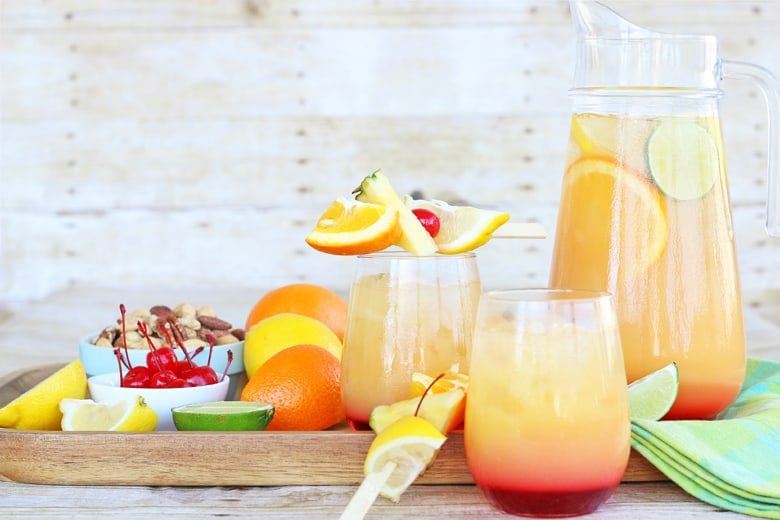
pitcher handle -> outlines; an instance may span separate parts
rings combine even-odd
[[[780,128],[780,83],[770,71],[762,67],[749,63],[723,60],[723,77],[750,81],[759,87],[765,98],[768,110],[768,135],[767,176],[768,189],[766,229],[769,236],[780,237]]]

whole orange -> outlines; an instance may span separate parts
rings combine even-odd
[[[271,403],[274,407],[274,417],[267,429],[280,431],[323,430],[341,422],[345,418],[340,389],[340,361],[332,354],[321,347],[314,345],[297,345],[288,348],[274,355],[258,368],[242,391],[241,400]]]
[[[319,285],[306,283],[297,283],[283,286],[270,291],[263,296],[254,306],[250,312],[245,327],[247,331],[255,324],[261,320],[276,314],[285,313],[294,313],[304,315],[323,322],[328,327],[343,341],[344,332],[347,316],[347,302],[337,294],[329,289]]]

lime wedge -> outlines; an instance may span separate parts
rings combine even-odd
[[[665,416],[673,405],[677,397],[679,386],[679,375],[676,363],[672,363],[635,381],[628,386],[629,410],[631,419],[638,419],[659,420]]]
[[[691,120],[669,119],[660,124],[650,136],[647,146],[647,159],[651,175],[657,185],[667,196],[680,200],[693,200],[701,198],[713,188],[720,172],[718,147],[708,130]]]
[[[197,403],[173,408],[172,413],[173,422],[178,430],[217,431],[252,431],[265,430],[274,415],[274,407],[270,404],[259,402],[231,401],[221,401],[217,402]]]

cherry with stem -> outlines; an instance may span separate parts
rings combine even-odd
[[[117,360],[119,373],[120,386],[123,387],[124,385],[123,378],[124,380],[123,371],[123,366],[124,362],[122,358],[121,350],[118,346],[113,349],[113,352]],[[129,357],[128,360],[129,362]]]
[[[127,343],[126,324],[126,309],[125,305],[121,302],[120,307],[121,320],[122,330],[122,336],[124,351],[125,353],[126,365],[128,369],[132,369],[132,365],[130,360]]]
[[[228,349],[227,354],[227,362],[221,378],[218,380],[223,382],[228,372],[228,370],[233,360],[233,353],[231,349]]]

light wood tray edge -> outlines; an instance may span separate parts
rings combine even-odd
[[[151,433],[22,431],[0,428],[0,477],[17,482],[37,484],[92,485],[207,486],[359,485],[363,477],[363,460],[373,437],[372,432],[353,432],[342,426],[322,432],[157,432]],[[450,433],[435,462],[415,483],[421,484],[474,484],[464,457],[462,430]],[[8,385],[14,385],[13,392],[22,391],[63,365],[25,369],[0,378],[0,392],[9,393]],[[660,481],[669,479],[633,450],[622,482]]]

